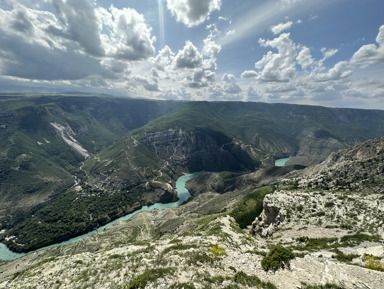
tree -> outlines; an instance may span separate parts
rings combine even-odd
[[[280,268],[284,269],[285,268],[289,268],[290,264],[290,260],[294,259],[295,258],[294,254],[291,250],[284,247],[280,245],[273,245],[267,255],[262,259],[261,263],[262,267],[265,271],[269,271],[270,270],[275,272],[276,271]]]

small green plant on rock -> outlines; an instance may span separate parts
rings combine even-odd
[[[210,248],[210,252],[216,256],[217,257],[225,255],[227,255],[225,248],[222,247],[216,244]]]
[[[364,258],[366,262],[365,265],[366,268],[370,269],[384,272],[384,262],[381,262],[379,258],[374,256],[367,256]]]
[[[237,284],[248,286],[253,286],[251,287],[255,288],[276,289],[277,287],[273,284],[269,282],[264,282],[260,280],[257,276],[253,275],[248,275],[242,271],[240,271],[235,274],[233,278],[233,282]]]
[[[336,284],[332,284],[328,283],[324,285],[309,285],[305,283],[301,284],[303,285],[302,289],[344,289],[344,288],[337,285]]]
[[[262,268],[266,271],[276,271],[279,269],[289,268],[290,264],[290,260],[294,259],[295,257],[294,253],[290,250],[280,245],[273,245],[267,255],[263,258],[261,262]]]

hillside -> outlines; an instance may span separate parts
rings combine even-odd
[[[307,169],[295,180],[299,188],[313,188],[322,189],[343,190],[369,192],[384,193],[384,138],[379,138],[370,140],[347,149],[333,153],[323,162]]]
[[[228,102],[191,102],[187,103],[161,102],[101,97],[44,97],[23,99],[28,105],[12,100],[15,108],[34,112],[29,116],[31,121],[19,122],[19,127],[14,127],[13,133],[27,132],[28,145],[22,146],[14,159],[21,164],[21,168],[9,163],[10,157],[5,158],[3,166],[20,179],[9,181],[10,193],[3,193],[4,206],[16,208],[14,213],[2,222],[2,229],[6,230],[2,237],[13,250],[27,251],[83,233],[144,206],[158,202],[166,203],[176,201],[175,180],[185,172],[208,171],[227,171],[240,174],[251,173],[238,180],[239,185],[258,183],[262,178],[266,184],[291,170],[324,160],[330,153],[370,138],[384,135],[384,112],[371,110],[335,109],[321,107],[278,104]],[[27,174],[35,178],[40,174],[39,185],[51,184],[57,186],[63,183],[61,187],[43,189],[38,187],[26,196],[26,189],[34,188],[31,181],[24,183],[25,187],[14,185],[25,180],[19,172],[24,172],[24,162],[29,159],[33,160],[31,167],[26,170]],[[287,156],[291,157],[287,168],[280,171],[273,168],[274,159]],[[37,153],[25,154],[26,147],[35,149]],[[45,163],[57,166],[57,170],[45,168]],[[59,148],[58,152],[44,151],[48,147]],[[19,192],[9,197],[16,188],[20,188]],[[18,140],[16,148],[23,142]],[[18,118],[21,113],[17,110]]]
[[[71,245],[61,246],[34,253],[13,261],[0,263],[0,288],[23,288],[27,285],[55,288],[161,288],[297,288],[308,289],[329,288],[333,289],[382,288],[384,277],[383,241],[384,198],[382,193],[337,191],[317,189],[291,189],[284,171],[283,181],[275,186],[256,189],[258,176],[254,174],[217,173],[198,177],[201,182],[190,181],[189,186],[200,192],[188,203],[176,208],[141,213],[127,221],[122,221],[108,229]],[[382,163],[381,152],[376,149],[384,143],[384,139],[376,139],[337,153],[338,159],[369,159],[374,163]],[[277,244],[292,253],[292,259],[275,271],[266,271],[265,260],[269,253]],[[222,192],[219,179],[235,181],[239,178],[250,180],[254,177],[254,182]],[[202,183],[214,185],[203,193],[200,187]],[[358,167],[361,163],[351,161],[349,169],[353,169],[353,163]],[[314,166],[304,171],[306,177]],[[323,170],[327,170],[327,162],[323,162]],[[335,164],[328,161],[329,169]]]
[[[0,220],[2,229],[12,228],[26,218],[30,217],[31,211],[39,208],[57,196],[61,195],[75,184],[84,172],[80,168],[82,163],[88,155],[94,154],[120,138],[128,132],[178,107],[181,103],[173,102],[150,101],[104,96],[99,96],[68,94],[46,95],[0,94]]]

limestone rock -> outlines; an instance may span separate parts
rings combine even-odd
[[[278,227],[285,220],[286,216],[286,210],[280,205],[272,201],[271,197],[267,195],[264,200],[263,205],[263,210],[260,216],[252,223],[251,234],[254,235],[259,235],[263,237],[267,237],[271,235],[276,227]]]

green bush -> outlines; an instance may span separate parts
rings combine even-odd
[[[354,259],[360,256],[356,254],[345,254],[341,251],[337,249],[334,249],[335,255],[332,255],[332,257],[337,259],[338,261],[345,262],[350,262]]]
[[[256,217],[260,215],[263,209],[263,202],[265,195],[273,193],[274,187],[269,186],[258,189],[245,197],[237,203],[236,207],[231,211],[229,215],[233,217],[242,229],[247,227],[247,226],[252,224]]]
[[[330,284],[328,283],[324,285],[309,285],[304,283],[302,287],[302,289],[344,289],[344,288],[334,284]]]
[[[381,262],[379,258],[372,256],[366,256],[365,259],[366,262],[365,265],[366,268],[379,271],[384,272],[384,262]]]
[[[127,288],[130,289],[136,289],[145,288],[148,282],[153,282],[160,278],[161,278],[167,275],[172,275],[176,271],[175,268],[159,268],[157,269],[147,269],[141,274],[131,279],[128,284]]]
[[[210,248],[210,252],[213,254],[218,257],[220,256],[227,255],[225,248],[222,247],[216,244]]]
[[[290,260],[294,259],[295,257],[292,251],[280,245],[275,245],[274,247],[273,245],[267,255],[262,259],[261,263],[262,267],[265,271],[269,271],[270,270],[275,272],[276,271],[281,268],[283,269],[289,267]]]
[[[239,271],[234,275],[233,280],[235,283],[247,286],[259,288],[270,289],[276,289],[277,287],[271,283],[267,282],[262,282],[257,276],[253,275],[248,275],[242,271]]]

